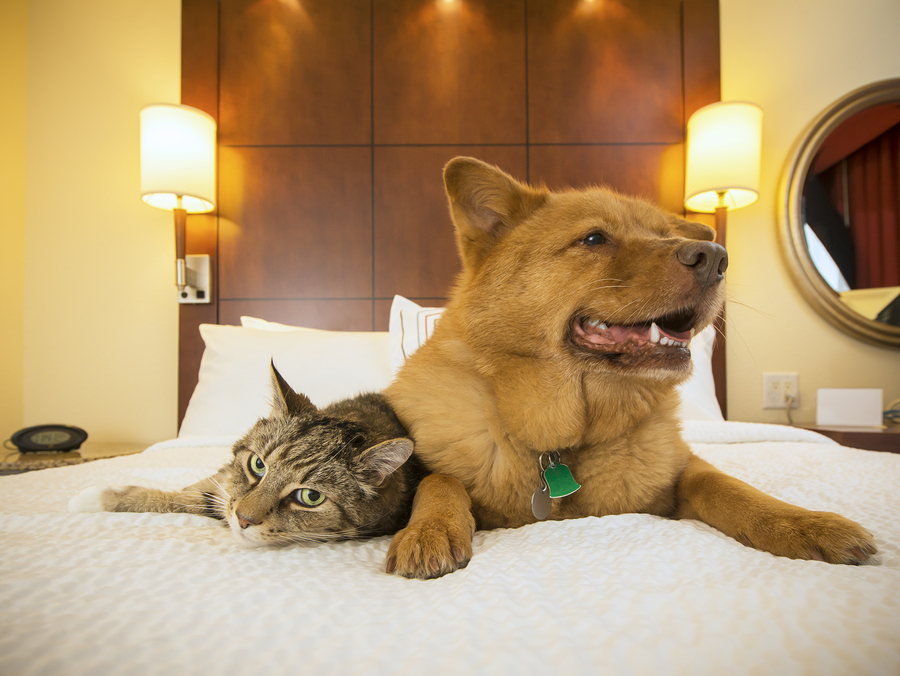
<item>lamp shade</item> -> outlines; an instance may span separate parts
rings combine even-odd
[[[758,200],[761,144],[762,110],[753,103],[735,101],[711,104],[696,111],[689,120],[687,130],[687,160],[685,206],[689,211],[713,213],[720,206],[719,193],[724,193],[724,205],[731,210],[749,205]]]
[[[140,113],[141,198],[145,203],[158,208],[172,210],[179,206],[177,198],[182,197],[182,206],[188,213],[203,213],[215,209],[215,173],[216,125],[213,118],[200,110],[184,105],[158,104],[144,107]]]

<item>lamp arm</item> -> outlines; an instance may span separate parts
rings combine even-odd
[[[178,207],[174,209],[175,227],[176,272],[176,283],[179,293],[183,292],[186,285],[185,250],[186,211],[182,206],[182,199],[179,195],[178,200]]]
[[[715,210],[715,225],[716,235],[715,242],[725,247],[726,237],[727,207],[725,203],[725,198],[727,191],[717,191],[718,198],[718,204]]]

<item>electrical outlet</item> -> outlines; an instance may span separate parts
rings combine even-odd
[[[763,373],[763,380],[764,395],[763,402],[763,409],[788,409],[788,397],[791,397],[790,409],[799,409],[799,375],[795,373]]]

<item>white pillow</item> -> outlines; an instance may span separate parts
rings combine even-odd
[[[241,326],[262,330],[279,331],[312,330],[317,329],[308,329],[301,327],[272,322],[263,319],[247,316],[240,316]]]
[[[678,387],[681,397],[680,417],[684,420],[696,420],[719,421],[724,420],[716,395],[711,361],[714,342],[716,337],[715,326],[709,326],[692,338],[690,345],[691,356],[693,364],[692,376]]]
[[[391,364],[392,372],[396,373],[406,360],[414,352],[430,337],[444,308],[424,307],[399,295],[395,295],[391,307],[389,325],[389,331],[391,338]]]
[[[307,395],[317,407],[366,391],[378,391],[387,387],[391,378],[389,333],[329,331],[305,328],[261,329],[223,325],[201,324],[200,332],[205,344],[197,385],[186,411],[178,437],[201,436],[242,435],[261,417],[268,415],[272,399],[269,365],[271,359],[293,389]]]
[[[693,375],[679,387],[682,399],[680,415],[683,420],[711,420],[722,421],[723,417],[715,393],[715,385],[712,372],[711,359],[716,330],[710,325],[691,340],[691,352],[693,364]],[[424,308],[398,294],[393,300],[389,325],[391,345],[391,367],[395,374],[405,360],[430,336],[443,308]]]

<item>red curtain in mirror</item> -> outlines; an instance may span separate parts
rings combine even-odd
[[[900,124],[882,135],[848,157],[848,174],[851,230],[855,243],[857,268],[857,288],[869,288],[900,285],[900,203]]]
[[[845,194],[849,196],[849,222],[855,250],[856,280],[848,280],[853,288],[873,288],[889,286],[900,286],[900,125],[896,125],[846,157],[846,194],[843,185],[843,169],[840,163],[823,172],[820,177],[834,204],[842,214],[847,215],[843,202]]]

